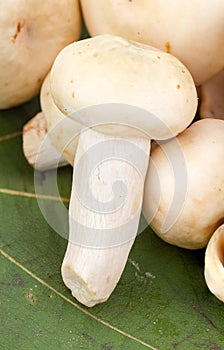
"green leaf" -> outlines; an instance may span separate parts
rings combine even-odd
[[[210,293],[205,283],[203,274],[204,264],[204,251],[190,251],[171,246],[163,242],[148,228],[138,237],[132,250],[123,275],[110,299],[105,303],[89,309],[79,304],[71,295],[62,282],[60,268],[65,251],[67,242],[49,226],[43,217],[35,197],[34,172],[25,160],[22,149],[22,127],[39,109],[38,98],[13,110],[0,111],[0,226],[2,257],[1,266],[1,308],[2,316],[0,345],[2,349],[19,349],[23,350],[42,349],[78,349],[121,350],[156,349],[167,350],[171,349],[186,350],[193,349],[220,350],[224,348],[224,305]],[[51,199],[52,192],[51,185],[52,172],[39,174],[41,185],[48,189],[48,197],[40,199],[54,214],[61,203]],[[60,195],[65,198],[70,198],[72,168],[66,167],[58,171],[58,183]]]
[[[3,275],[1,286],[2,296],[4,299],[3,311],[5,311],[4,323],[2,323],[2,328],[1,349],[8,349],[28,350],[33,349],[50,350],[61,349],[100,349],[104,350],[108,349],[141,349],[140,344],[136,344],[135,340],[128,338],[112,329],[98,319],[88,315],[88,312],[79,310],[70,300],[39,279],[29,271],[15,261],[6,256],[1,258],[1,264]]]

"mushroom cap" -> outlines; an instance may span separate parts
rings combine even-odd
[[[206,249],[205,258],[205,279],[209,289],[217,298],[224,302],[224,223],[215,231],[210,240]]]
[[[171,55],[154,48],[111,35],[103,35],[80,41],[69,45],[60,52],[52,66],[51,75],[51,93],[57,107],[65,114],[71,117],[74,112],[85,110],[83,121],[87,120],[93,125],[102,122],[102,118],[90,108],[88,114],[87,107],[117,104],[129,106],[146,112],[143,119],[137,110],[131,115],[125,115],[119,108],[117,114],[113,111],[104,116],[104,122],[117,124],[112,130],[105,126],[104,132],[119,135],[118,125],[123,123],[131,127],[136,127],[149,134],[152,139],[167,139],[179,133],[187,127],[194,117],[197,109],[197,92],[192,77],[184,65],[177,59]],[[124,136],[124,129],[120,134]]]
[[[0,77],[0,109],[9,108],[20,104],[28,100],[37,94],[43,81],[51,66],[56,56],[62,48],[79,38],[81,29],[81,21],[78,0],[65,0],[63,1],[47,0],[41,3],[37,0],[31,0],[29,1],[21,0],[0,1]]]
[[[192,74],[197,85],[201,84],[222,69],[224,65],[224,4],[223,0],[216,0],[212,1],[196,0],[193,3],[186,0],[173,0],[169,1],[159,0],[152,1],[146,0],[136,1],[118,0],[81,0],[82,10],[86,25],[91,36],[102,34],[110,34],[119,35],[125,38],[148,44],[171,53],[178,58],[185,64]]]
[[[205,247],[216,228],[223,222],[224,216],[224,128],[224,121],[216,119],[204,119],[194,123],[181,134],[172,140],[152,150],[148,172],[145,183],[145,189],[143,207],[143,212],[148,222],[156,233],[165,241],[171,244],[190,249],[197,249]]]

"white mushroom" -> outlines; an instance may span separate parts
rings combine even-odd
[[[25,124],[23,130],[23,148],[24,154],[27,160],[36,170],[43,171],[57,168],[58,167],[74,163],[74,158],[78,142],[78,138],[81,130],[83,129],[83,125],[68,118],[56,107],[52,98],[50,88],[50,75],[48,74],[43,83],[40,94],[40,100],[42,112],[39,113]]]
[[[35,0],[23,1],[25,0],[16,0],[8,1],[0,0],[0,83],[0,109],[12,107],[27,101],[38,93],[41,85],[53,62],[56,56],[63,47],[80,38],[81,22],[79,4],[78,0],[49,0],[42,2]]]
[[[224,132],[224,120],[204,119],[194,123],[181,134],[172,140],[155,148],[152,152],[148,172],[146,179],[143,208],[143,212],[148,222],[156,233],[164,240],[169,243],[182,247],[192,249],[198,249],[206,246],[213,232],[224,220]]]
[[[206,249],[205,260],[205,279],[209,289],[217,298],[224,302],[224,224],[218,228],[212,236],[210,240]]]
[[[78,137],[83,126],[79,123],[66,117],[57,107],[54,102],[51,95],[50,84],[50,74],[45,79],[43,84],[41,88],[40,99],[41,107],[46,119],[46,122],[48,133],[49,138],[55,146],[59,153],[72,165],[73,165],[77,146],[78,142]],[[42,147],[44,148],[44,144]]]
[[[62,276],[65,283],[80,302],[88,306],[92,306],[107,299],[114,289],[121,275],[137,232],[142,203],[144,180],[148,164],[151,138],[166,139],[181,132],[193,120],[197,107],[197,96],[192,77],[186,68],[174,57],[151,47],[128,41],[115,36],[105,35],[77,42],[63,49],[57,57],[51,71],[51,93],[55,104],[63,113],[84,125],[84,131],[80,135],[74,163],[73,181],[69,212],[70,229],[68,246],[62,266]]]
[[[127,0],[97,0],[81,0],[82,10],[86,25],[91,36],[102,34],[112,34],[121,36],[125,38],[148,44],[171,53],[178,58],[185,64],[192,74],[197,85],[201,84],[210,78],[223,68],[224,64],[224,0],[207,1],[201,0],[195,0],[194,2],[174,0],[169,1],[161,0],[156,0],[152,1],[146,0],[137,1]]]
[[[200,88],[200,97],[201,101],[200,104],[199,113],[201,118],[211,118],[224,119],[224,69],[221,69],[223,70],[218,73],[212,78],[203,84]]]
[[[36,170],[43,171],[56,168],[56,167],[63,166],[67,165],[68,163],[57,150],[52,144],[49,137],[47,137],[47,129],[46,120],[44,114],[41,112],[27,122],[23,128],[23,148],[24,154],[26,158],[30,165],[34,167]],[[43,141],[44,143],[44,147],[42,147]]]

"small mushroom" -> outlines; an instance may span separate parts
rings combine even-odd
[[[70,119],[58,109],[54,102],[52,98],[50,86],[50,74],[48,74],[41,88],[40,101],[41,107],[46,119],[46,124],[48,132],[48,136],[51,141],[60,154],[67,160],[69,164],[73,165],[78,142],[78,137],[83,127],[84,126],[76,121]]]
[[[27,1],[21,0],[13,1],[0,1],[0,78],[0,109],[6,109],[20,104],[34,97],[39,91],[40,87],[56,56],[62,48],[75,40],[79,40],[81,29],[81,18],[78,0],[68,0],[64,1],[56,0],[50,0],[43,2],[36,0],[31,0]]]
[[[69,211],[69,240],[61,271],[64,282],[80,302],[88,306],[107,300],[114,289],[122,273],[137,232],[142,203],[144,183],[149,157],[151,138],[166,139],[178,134],[186,128],[194,117],[197,107],[197,94],[191,75],[181,62],[174,57],[157,49],[110,35],[103,35],[71,44],[61,51],[54,62],[50,76],[50,85],[51,95],[57,108],[71,119],[78,120],[84,127],[84,131],[80,134],[74,162],[73,180]]]
[[[224,69],[221,70],[221,71],[212,78],[203,84],[200,88],[200,97],[201,101],[200,104],[199,113],[201,118],[209,118],[224,119]]]
[[[23,148],[24,154],[28,162],[32,166],[37,170],[42,171],[53,169],[57,167],[64,166],[68,164],[67,160],[63,158],[63,157],[52,144],[49,137],[47,137],[47,129],[46,120],[43,112],[37,113],[37,115],[27,122],[23,128]],[[43,141],[44,143],[44,147],[42,147]]]
[[[200,85],[214,75],[223,68],[224,62],[224,4],[223,0],[208,1],[200,0],[196,0],[192,3],[187,0],[172,0],[170,1],[158,0],[151,1],[147,0],[136,1],[126,0],[97,0],[81,0],[82,11],[87,28],[91,36],[102,34],[111,34],[118,35],[130,40],[133,40],[151,45],[170,53],[177,57],[184,63],[191,73],[194,78],[196,85]]]
[[[187,129],[175,138],[164,144],[158,145],[151,153],[149,168],[145,183],[145,188],[143,208],[143,212],[148,222],[156,233],[166,242],[185,248],[193,249],[197,249],[205,247],[214,231],[224,220],[224,132],[224,121],[216,119],[204,119],[194,123]]]
[[[48,74],[43,83],[40,94],[40,101],[42,112],[39,113],[25,124],[23,130],[23,148],[24,154],[29,164],[37,170],[42,171],[48,170],[74,163],[74,158],[78,142],[78,137],[83,126],[83,125],[68,118],[56,107],[52,98],[50,88],[50,75]]]
[[[206,249],[205,258],[205,279],[208,287],[213,294],[224,303],[224,223],[216,230],[209,241],[208,245]]]

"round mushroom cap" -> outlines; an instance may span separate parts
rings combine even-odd
[[[179,58],[186,66],[192,74],[197,85],[201,84],[210,78],[223,68],[224,64],[224,0],[218,0],[211,1],[197,0],[193,2],[186,0],[172,0],[168,1],[160,0],[151,1],[147,0],[136,1],[118,0],[81,0],[82,10],[86,25],[91,36],[102,34],[109,34],[118,35],[130,40],[133,40],[151,45],[170,53]]]
[[[206,246],[211,236],[224,219],[224,121],[216,119],[204,119],[194,123],[182,133],[175,138],[168,142],[157,146],[152,151],[147,176],[146,176],[143,208],[143,212],[148,222],[158,236],[168,243],[185,248],[194,249],[202,248]]]
[[[81,21],[78,0],[48,0],[40,3],[38,0],[31,0],[27,1],[23,0],[6,1],[0,0],[0,78],[0,109],[9,108],[20,104],[32,98],[39,92],[41,85],[51,66],[56,56],[62,48],[79,38],[81,29]]]
[[[103,35],[80,41],[69,45],[60,52],[54,63],[50,74],[51,84],[51,93],[57,107],[65,114],[71,117],[78,111],[83,117],[83,122],[88,121],[88,126],[95,126],[99,123],[116,124],[115,128],[110,128],[105,125],[104,132],[118,135],[119,124],[127,125],[131,128],[140,129],[154,139],[165,139],[175,136],[187,127],[195,116],[197,105],[197,92],[192,77],[184,65],[175,57],[152,47],[110,35]],[[91,106],[113,105],[111,104],[133,107],[134,112],[129,114],[118,108],[116,114],[112,106],[111,113],[105,111],[94,113]],[[124,129],[120,134],[124,136]],[[146,112],[141,114],[140,110]]]
[[[205,279],[209,289],[217,298],[224,302],[224,223],[215,231],[210,240],[206,249],[205,258]]]

